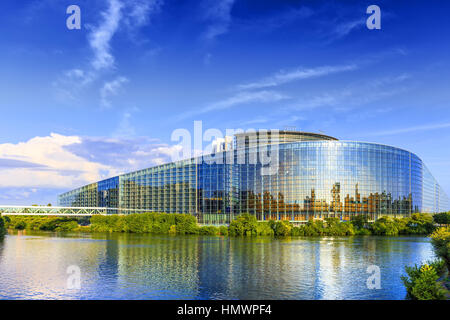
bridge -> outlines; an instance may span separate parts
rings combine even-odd
[[[0,206],[0,215],[7,216],[89,216],[100,215],[123,214],[140,213],[149,212],[149,210],[143,209],[126,209],[118,208],[96,207],[64,207],[42,206]]]

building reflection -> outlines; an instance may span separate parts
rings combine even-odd
[[[106,245],[105,246],[104,259],[101,260],[98,266],[98,274],[100,278],[107,279],[112,282],[116,282],[118,278],[119,274],[119,261],[120,257],[119,246],[119,242],[115,238],[115,237],[110,234],[105,234]]]
[[[330,191],[330,196],[322,198],[318,197],[314,188],[310,189],[310,194],[304,197],[300,204],[296,203],[289,203],[285,202],[284,194],[280,192],[275,196],[267,191],[262,194],[256,194],[252,191],[242,192],[241,197],[242,203],[248,208],[248,212],[255,213],[260,220],[285,220],[306,222],[311,218],[321,218],[336,217],[345,220],[349,220],[352,214],[364,214],[368,216],[369,220],[373,220],[382,215],[404,216],[406,213],[411,211],[412,202],[412,198],[411,194],[394,200],[391,193],[381,192],[370,193],[368,196],[361,196],[356,183],[353,195],[348,193],[341,197],[341,193],[340,182],[334,183]]]
[[[84,238],[74,235],[61,237],[46,234],[38,235],[10,235],[0,248],[0,297],[20,299],[255,299],[393,299],[403,299],[404,289],[399,276],[405,265],[424,262],[432,257],[431,244],[427,241],[412,237],[296,238],[279,240],[265,237],[249,238],[141,235],[131,234],[93,234]],[[382,290],[369,290],[366,286],[367,275],[366,270],[369,265],[380,266],[382,273]],[[79,266],[81,271],[81,289],[75,290],[67,288],[67,266]]]

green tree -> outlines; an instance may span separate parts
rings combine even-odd
[[[198,234],[203,235],[209,235],[213,236],[215,235],[219,235],[220,232],[218,227],[212,226],[203,226],[199,228],[198,233]]]
[[[0,236],[3,236],[6,232],[5,222],[2,216],[0,216]]]
[[[368,216],[364,214],[359,214],[351,216],[351,223],[358,229],[362,229],[368,226]]]
[[[247,214],[243,214],[241,215],[240,215],[234,220],[230,223],[229,230],[229,234],[232,236],[252,236],[257,235],[258,223],[256,217],[253,215]]]
[[[442,227],[435,231],[431,236],[431,242],[433,246],[433,248],[437,256],[443,259],[446,265],[449,272],[450,272],[450,228],[448,228]]]
[[[275,234],[274,231],[271,226],[272,220],[270,220],[267,222],[263,221],[257,222],[257,235],[264,236],[272,236]]]
[[[433,218],[434,222],[440,225],[449,225],[450,223],[450,212],[441,212],[443,213],[438,213],[433,215]]]
[[[399,231],[398,227],[395,222],[391,217],[385,216],[384,216],[375,221],[371,226],[373,233],[377,235],[387,235],[389,236],[398,235]]]
[[[299,228],[302,230],[298,231],[303,234],[301,235],[308,236],[321,236],[325,234],[325,226],[323,221],[322,220],[318,220],[314,221],[315,220],[310,220],[305,224],[307,225],[303,225]]]
[[[14,228],[18,230],[22,230],[26,229],[27,223],[26,225],[25,221],[24,221],[20,220],[22,221],[17,221],[17,222],[14,226]]]
[[[172,235],[175,235],[177,233],[176,226],[177,225],[172,225],[170,228],[168,233]]]
[[[402,276],[401,278],[404,284],[410,299],[419,300],[441,300],[445,299],[445,291],[440,286],[437,281],[442,268],[442,261],[438,261],[418,267],[416,265],[413,267],[406,267],[405,269],[408,276]]]
[[[175,223],[177,227],[177,234],[194,234],[198,231],[197,230],[198,227],[196,218],[194,216],[187,214],[180,214],[175,217]]]
[[[228,227],[226,226],[221,226],[220,225],[219,230],[220,235],[225,236],[229,235],[228,234]]]
[[[413,213],[407,224],[408,232],[408,233],[413,234],[429,234],[433,232],[435,228],[434,226],[433,219],[432,215],[425,213]]]
[[[270,222],[269,220],[269,225],[274,232],[274,235],[277,236],[287,236],[291,235],[292,225],[289,221],[275,221],[271,220]]]

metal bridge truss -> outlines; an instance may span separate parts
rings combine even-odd
[[[41,206],[0,206],[0,215],[21,216],[89,216],[98,215],[125,214],[140,213],[149,212],[149,210],[141,209],[123,209],[117,208],[95,207],[63,207]]]

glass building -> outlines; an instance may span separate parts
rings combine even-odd
[[[120,213],[128,215],[130,209],[144,209],[152,212],[185,213],[195,215],[201,224],[225,224],[241,213],[251,213],[261,220],[287,220],[301,224],[312,218],[336,217],[348,221],[352,215],[363,214],[374,220],[382,216],[404,217],[416,212],[434,213],[450,210],[449,199],[420,158],[411,152],[390,146],[374,143],[343,141],[325,135],[290,131],[276,131],[276,134],[268,132],[243,133],[235,135],[232,146],[211,154],[166,164],[125,174],[88,185],[59,195],[59,206],[118,208]],[[270,154],[270,162],[262,160]]]

